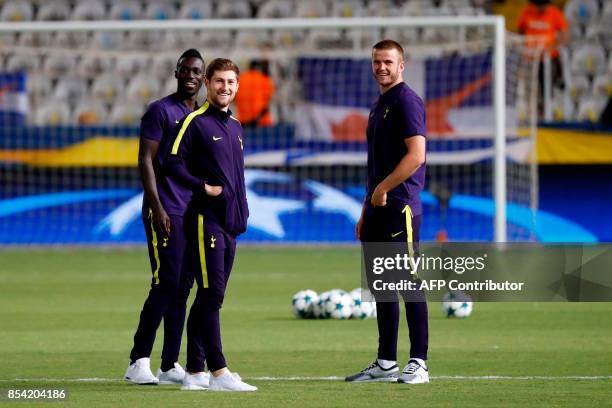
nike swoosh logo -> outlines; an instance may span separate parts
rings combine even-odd
[[[214,136],[212,137],[213,141],[217,141],[222,139],[222,137],[216,137]]]
[[[401,232],[393,233],[391,235],[392,239],[393,238],[403,233],[403,231],[399,231]]]

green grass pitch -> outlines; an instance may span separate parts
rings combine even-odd
[[[612,303],[477,303],[470,319],[456,320],[443,318],[438,302],[430,304],[430,384],[415,386],[392,384],[351,384],[322,377],[341,377],[365,367],[375,357],[377,334],[375,321],[295,320],[290,311],[291,296],[300,289],[311,288],[319,292],[337,287],[349,290],[359,285],[359,253],[357,248],[304,248],[240,247],[222,313],[224,349],[230,367],[259,388],[257,393],[181,392],[178,386],[135,386],[122,382],[140,309],[147,293],[150,273],[144,247],[128,249],[71,248],[67,249],[3,249],[0,254],[0,406],[27,406],[37,402],[16,405],[6,400],[7,389],[66,389],[69,394],[67,401],[52,405],[97,407],[102,406],[151,407],[156,406],[309,406],[463,406],[608,406],[612,400]],[[399,348],[400,364],[406,364],[408,350],[407,329],[402,321]],[[160,329],[152,358],[153,371],[158,368],[162,333]],[[290,377],[311,377],[300,381]]]

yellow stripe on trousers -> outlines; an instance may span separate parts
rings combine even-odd
[[[153,213],[151,208],[149,208],[149,214],[150,224],[152,235],[152,244],[153,248],[154,258],[156,262],[156,267],[153,273],[154,280],[156,285],[160,284],[159,283],[159,279],[158,275],[160,266],[160,262],[158,250],[157,246],[158,242],[157,235],[154,226],[153,217]]]
[[[408,254],[410,258],[414,257],[413,235],[412,222],[412,212],[410,207],[407,204],[402,211],[402,213],[405,213],[405,218],[407,238],[407,242]],[[414,270],[414,277],[418,278],[418,271]]]
[[[407,235],[407,239],[408,253],[410,257],[414,256],[413,240],[412,219],[412,212],[410,207],[407,204],[402,211],[405,215],[406,231]]]
[[[202,276],[203,288],[208,288],[209,286],[206,264],[205,247],[204,215],[200,214],[198,216],[198,242],[200,263]]]

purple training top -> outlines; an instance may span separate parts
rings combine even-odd
[[[407,152],[405,139],[418,135],[426,136],[426,123],[424,103],[421,99],[409,86],[402,82],[396,85],[383,94],[379,96],[370,113],[367,130],[368,154],[367,166],[368,170],[366,203],[370,202],[371,196],[376,186],[392,172]],[[419,195],[424,186],[426,166],[424,164],[418,168],[414,174],[387,194],[388,202],[401,208],[406,204],[410,206],[413,215],[422,215],[422,207]]]
[[[150,104],[148,109],[143,116],[141,120],[140,133],[140,139],[147,139],[160,142],[160,146],[158,152],[162,152],[162,145],[169,143],[175,133],[175,129],[181,120],[192,111],[181,101],[176,93],[174,93]],[[174,215],[183,216],[185,212],[192,195],[191,191],[168,177],[161,171],[161,155],[158,153],[154,160],[154,168],[158,193],[162,205],[169,215]],[[146,194],[143,203],[143,210],[145,214],[148,212],[149,204]]]
[[[195,210],[213,220],[234,237],[246,231],[249,212],[246,197],[246,192],[244,175],[243,136],[242,128],[238,120],[231,116],[231,111],[225,112],[206,102],[198,109],[184,119],[168,151],[164,153],[164,170],[174,179],[194,192],[193,200],[190,204]],[[222,194],[216,198],[205,195],[204,183],[223,187]]]

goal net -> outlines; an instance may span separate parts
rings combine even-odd
[[[241,239],[250,242],[352,242],[365,191],[366,163],[365,129],[370,108],[379,92],[371,73],[371,45],[386,37],[400,41],[407,53],[405,80],[426,102],[428,149],[422,240],[490,241],[495,238],[496,199],[495,190],[496,112],[494,108],[494,82],[496,77],[494,29],[490,19],[481,24],[439,24],[428,18],[413,19],[401,24],[394,18],[348,20],[310,19],[176,21],[119,23],[115,22],[25,24],[18,30],[0,22],[0,180],[0,244],[132,243],[145,241],[140,216],[142,191],[137,169],[138,125],[147,104],[177,90],[173,73],[178,56],[187,48],[198,48],[207,62],[217,57],[229,57],[239,64],[244,79],[251,68],[267,75],[274,83],[267,112],[246,113],[247,108],[267,104],[261,83],[245,80],[239,92],[252,101],[232,109],[245,123],[245,145],[246,179],[250,209],[249,229]],[[534,124],[535,72],[532,60],[519,38],[506,38],[505,71],[505,167],[506,223],[508,240],[536,240],[535,222],[537,203],[537,175],[534,158]],[[203,86],[198,100],[206,98]]]

